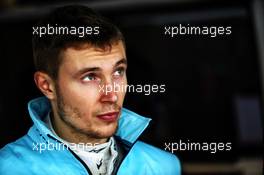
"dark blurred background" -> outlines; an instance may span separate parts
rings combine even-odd
[[[107,0],[78,1],[78,3],[89,6],[108,18],[120,27],[126,37],[128,64],[128,78],[129,84],[166,84],[166,93],[153,93],[147,96],[142,93],[128,93],[124,106],[138,113],[153,119],[152,123],[141,139],[165,150],[165,143],[193,142],[206,143],[216,142],[233,143],[231,151],[219,151],[213,154],[208,151],[174,151],[181,161],[184,174],[203,174],[218,175],[222,174],[255,175],[263,174],[263,98],[264,76],[264,3],[260,0],[242,0],[238,1],[218,0],[213,1],[199,0]],[[42,96],[35,86],[33,80],[34,71],[31,46],[32,28],[36,21],[48,12],[51,8],[72,3],[65,0],[50,1],[28,0],[1,0],[0,5],[0,58],[1,62],[0,111],[0,147],[24,135],[32,123],[27,111],[27,103],[31,98]],[[181,24],[188,24],[192,26],[232,26],[232,35],[220,35],[213,38],[207,35],[184,35],[171,38],[163,34],[165,26],[177,26]]]

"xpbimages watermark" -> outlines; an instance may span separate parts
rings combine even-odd
[[[58,151],[71,150],[73,151],[77,150],[81,150],[86,151],[84,150],[90,149],[95,146],[101,144],[99,143],[80,143],[76,144],[74,143],[70,143],[64,144],[66,143],[52,142],[48,141],[45,143],[32,143],[32,150],[41,153],[45,151]]]
[[[165,142],[164,146],[166,147],[164,149],[171,152],[172,153],[180,151],[202,151],[209,152],[212,154],[223,151],[230,151],[232,148],[232,143],[230,142],[225,143],[223,142],[190,142],[190,140],[187,140],[187,142],[180,140],[178,141],[180,142]]]
[[[178,24],[180,25],[169,26],[165,26],[164,29],[164,35],[168,36],[172,38],[181,35],[206,35],[211,37],[212,38],[222,35],[230,35],[232,32],[232,27],[230,26],[192,26],[189,24],[186,25],[182,24]]]
[[[69,26],[58,26],[57,24],[53,25],[48,24],[45,26],[38,26],[32,27],[33,31],[32,35],[37,35],[40,37],[42,37],[44,35],[79,35],[77,36],[81,38],[84,37],[86,35],[97,35],[101,32],[98,30],[100,30],[99,26],[92,27],[90,26],[74,27],[76,26],[67,27]]]
[[[165,86],[165,84],[158,85],[156,84],[147,84],[143,85],[137,84],[138,85],[129,84],[131,85],[125,84],[119,84],[115,83],[112,85],[99,85],[99,92],[102,92],[107,94],[111,92],[121,92],[138,93],[142,93],[145,95],[149,95],[152,93],[163,93],[166,91]]]

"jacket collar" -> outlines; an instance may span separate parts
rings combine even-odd
[[[122,107],[121,114],[118,125],[118,129],[115,135],[116,136],[131,143],[134,143],[146,128],[148,126],[151,119],[139,115],[127,109],[123,108]],[[33,121],[34,125],[36,126],[39,131],[46,135],[50,135],[56,138],[56,136],[50,131],[46,125],[43,120],[47,115],[51,108],[51,106],[49,100],[45,97],[40,97],[30,101],[28,104],[28,108],[30,116]]]

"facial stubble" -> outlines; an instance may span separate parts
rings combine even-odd
[[[116,128],[114,129],[113,133],[106,135],[99,132],[101,131],[91,128],[93,127],[91,123],[87,123],[85,124],[85,128],[81,128],[71,121],[71,119],[74,120],[81,120],[83,117],[83,115],[78,107],[75,107],[65,103],[64,97],[59,86],[57,85],[56,84],[57,106],[57,112],[60,119],[63,122],[75,133],[76,137],[81,136],[79,137],[86,136],[87,138],[98,139],[102,139],[111,137],[116,131],[118,128],[118,124],[116,124]],[[97,117],[95,116],[99,114],[111,109],[120,111],[121,107],[120,107],[116,104],[110,104],[112,105],[108,105],[102,110],[98,110],[94,112],[91,113],[92,117]]]

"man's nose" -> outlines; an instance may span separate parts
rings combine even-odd
[[[101,93],[101,99],[100,97],[101,102],[110,102],[114,103],[117,102],[118,98],[117,93],[115,90],[114,84],[110,81],[109,82],[104,84],[105,89],[104,87],[104,89]]]

